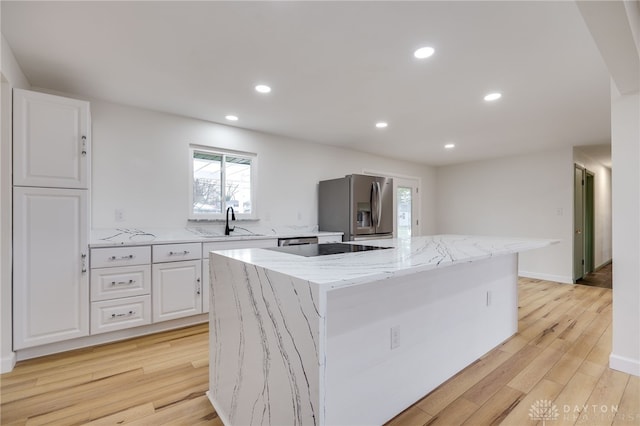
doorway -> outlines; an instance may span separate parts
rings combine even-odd
[[[576,164],[574,164],[574,258],[573,279],[574,283],[583,278],[587,274],[594,271],[594,227],[595,221],[594,216],[595,212],[594,191],[594,173]]]
[[[394,211],[395,221],[395,238],[408,238],[419,235],[419,189],[417,180],[402,178],[394,178],[395,194],[395,207]]]

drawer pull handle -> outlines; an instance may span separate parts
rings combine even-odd
[[[87,153],[87,137],[83,135],[81,138],[82,140],[82,148],[81,153],[84,157]]]
[[[130,285],[135,283],[135,280],[131,279],[127,281],[118,281],[120,282],[112,281],[111,284],[112,286],[121,285]]]
[[[87,271],[87,255],[83,253],[82,255],[81,253],[81,264],[82,262],[81,271],[82,273],[86,273]]]
[[[116,260],[129,260],[134,258],[135,256],[132,254],[129,255],[121,256],[120,257],[114,256],[109,257],[109,260],[115,261]]]
[[[177,255],[186,255],[190,253],[189,251],[185,250],[183,251],[178,252],[170,251],[169,254],[170,256]]]
[[[112,320],[113,319],[121,317],[130,316],[128,317],[135,315],[135,311],[132,311],[132,310],[127,313],[113,314],[111,316]]]

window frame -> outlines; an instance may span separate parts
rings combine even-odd
[[[225,199],[226,185],[226,174],[225,165],[227,156],[246,159],[250,161],[250,190],[251,210],[251,214],[235,212],[236,220],[258,220],[257,212],[256,191],[257,182],[256,178],[257,174],[257,154],[255,153],[236,151],[211,147],[194,145],[190,145],[189,150],[189,189],[188,193],[189,205],[189,213],[188,217],[190,221],[222,221],[226,220],[226,208],[223,207],[222,213],[195,213],[193,209],[194,195],[194,166],[193,162],[195,153],[201,153],[207,155],[218,155],[222,157],[221,168],[221,183],[222,191],[221,196],[223,200]]]

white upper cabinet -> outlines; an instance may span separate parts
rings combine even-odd
[[[90,111],[89,102],[19,89],[14,89],[14,145],[13,184],[17,186],[31,186],[88,189],[88,180],[90,157]]]

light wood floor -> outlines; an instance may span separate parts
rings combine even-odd
[[[545,415],[539,415],[538,420],[547,420],[546,425],[640,425],[640,379],[607,368],[611,337],[611,290],[577,285],[563,285],[542,281],[519,279],[519,333],[452,378],[391,421],[389,425],[534,425],[530,411],[537,402],[552,401],[554,405]],[[127,424],[150,425],[222,425],[204,394],[208,387],[207,324],[126,341],[20,362],[13,372],[0,376],[1,399],[0,414],[1,425],[36,424],[87,424],[104,425]]]

